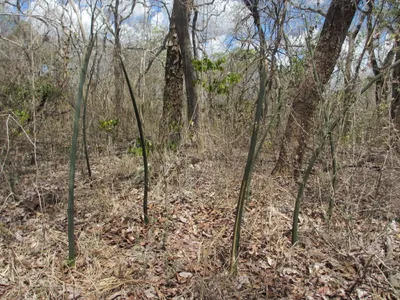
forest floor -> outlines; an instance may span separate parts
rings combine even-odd
[[[23,171],[18,186],[19,196],[13,199],[6,190],[6,184],[0,183],[0,193],[5,196],[0,203],[0,298],[9,299],[349,299],[398,299],[400,284],[400,204],[400,171],[395,166],[388,172],[365,165],[349,166],[340,170],[336,196],[336,204],[330,225],[326,220],[326,212],[331,191],[329,173],[318,167],[311,177],[302,206],[300,222],[300,242],[293,247],[290,241],[293,205],[297,191],[296,186],[283,178],[269,176],[273,162],[257,166],[255,171],[251,198],[244,216],[237,276],[233,278],[228,273],[236,205],[246,154],[232,158],[222,157],[213,159],[189,154],[178,157],[168,157],[158,178],[152,178],[149,199],[150,224],[146,227],[142,221],[142,206],[143,190],[135,171],[141,163],[139,159],[128,155],[101,157],[93,157],[93,179],[91,186],[82,166],[78,168],[75,188],[77,263],[71,270],[65,263],[68,255],[67,232],[68,162],[41,163],[37,178],[33,168]]]

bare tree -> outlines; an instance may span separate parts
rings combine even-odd
[[[122,104],[124,101],[124,95],[123,91],[124,87],[124,80],[122,72],[120,65],[120,57],[122,53],[121,38],[121,27],[122,23],[130,17],[136,4],[136,0],[127,2],[124,6],[121,0],[114,0],[109,6],[112,15],[113,23],[113,27],[111,32],[114,37],[113,61],[114,77],[114,90],[115,112],[116,118],[121,117],[122,113]]]
[[[182,54],[183,66],[185,78],[185,82],[187,101],[187,115],[189,125],[193,125],[194,128],[197,128],[199,124],[198,105],[198,94],[195,85],[197,78],[192,62],[193,56],[189,32],[189,26],[190,14],[193,7],[193,0],[175,0],[176,4],[176,26],[178,37],[178,39]]]
[[[371,36],[367,35],[365,45],[363,49],[356,62],[354,63],[355,59],[356,41],[363,24],[367,15],[373,12],[369,8],[366,12],[362,12],[354,29],[348,33],[348,48],[345,59],[344,72],[344,82],[345,86],[344,91],[344,103],[346,106],[354,100],[355,94],[355,88],[357,81],[359,77],[359,73],[362,61],[365,54],[370,37]],[[344,119],[344,124],[343,133],[347,134],[350,129],[350,120],[347,114]]]

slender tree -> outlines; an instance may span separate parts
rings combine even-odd
[[[379,38],[380,34],[376,34],[375,31],[381,21],[381,16],[380,15],[383,9],[384,2],[382,4],[378,14],[374,17],[373,13],[369,13],[367,19],[367,25],[369,41],[368,40],[367,48],[369,56],[370,65],[375,76],[377,76],[383,72],[393,61],[395,54],[395,45],[390,49],[381,65],[380,64],[375,52],[376,47],[379,43]],[[378,105],[383,102],[384,102],[388,95],[388,84],[386,78],[382,76],[375,84],[375,99],[376,105]],[[369,1],[367,4],[369,12],[372,12],[374,7],[374,1]],[[375,18],[375,24],[373,21]]]
[[[113,57],[114,79],[114,91],[115,113],[116,118],[121,117],[121,113],[122,109],[121,108],[123,101],[123,95],[124,81],[122,75],[119,59],[122,53],[121,40],[121,18],[119,10],[120,2],[119,0],[115,0],[115,5],[112,10],[113,10],[114,24],[114,50]]]
[[[362,61],[366,51],[366,46],[363,50],[359,56],[356,62],[354,62],[355,60],[356,41],[363,24],[367,15],[372,12],[368,9],[367,12],[363,12],[361,13],[357,24],[353,30],[348,33],[348,48],[345,60],[344,73],[344,82],[345,86],[344,91],[344,105],[345,105],[353,101],[354,97],[356,97],[355,87],[357,82],[358,77]],[[344,126],[343,133],[347,134],[350,129],[350,120],[347,114],[344,119]],[[367,36],[367,40],[365,44],[366,45],[368,44],[369,36]]]
[[[392,75],[393,77],[392,87],[392,91],[391,114],[391,118],[394,122],[397,129],[399,130],[400,128],[400,119],[399,115],[400,113],[399,109],[400,105],[400,68],[399,66],[395,68],[394,67]],[[395,61],[399,61],[400,59],[400,33],[398,33],[397,36],[395,48]]]
[[[199,124],[198,94],[195,85],[197,78],[192,62],[193,59],[192,46],[190,39],[189,26],[190,14],[193,7],[193,0],[174,0],[176,3],[176,27],[179,44],[181,49],[185,82],[187,101],[187,118],[190,126],[191,127],[197,128]]]
[[[116,119],[122,117],[122,107],[124,100],[124,81],[123,74],[121,68],[120,61],[120,57],[122,53],[121,37],[121,33],[122,23],[126,20],[132,15],[134,8],[136,4],[136,0],[124,2],[121,0],[115,0],[110,3],[109,8],[112,15],[112,19],[113,27],[110,31],[114,38],[113,59],[114,85],[114,92],[115,114]]]

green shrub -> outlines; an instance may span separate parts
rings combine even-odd
[[[143,156],[143,153],[141,139],[138,137],[134,140],[133,145],[129,146],[127,152],[128,154],[132,154],[134,156]],[[152,141],[149,139],[145,139],[145,143],[146,153],[148,155],[154,150],[154,146]]]
[[[119,123],[119,120],[117,119],[109,119],[107,120],[99,121],[99,125],[101,129],[108,133],[110,133],[116,128]]]

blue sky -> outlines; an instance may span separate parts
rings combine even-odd
[[[236,47],[240,47],[244,43],[240,41],[240,37],[247,39],[254,34],[254,26],[248,10],[241,0],[215,0],[213,5],[200,6],[197,27],[205,29],[198,33],[200,41],[207,53],[211,54],[229,51]],[[167,0],[162,2],[158,0],[138,0],[132,16],[123,25],[122,37],[125,44],[137,46],[150,40],[160,43],[168,30],[169,23],[167,10],[171,12],[173,0]],[[70,6],[66,5],[64,13],[59,0],[32,0],[29,7],[26,1],[23,8],[27,11],[30,7],[33,14],[40,15],[56,22],[54,26],[58,26],[61,20],[66,25],[71,24],[73,31],[79,32],[77,17]],[[292,8],[290,12],[292,19],[286,26],[285,31],[295,52],[297,46],[304,46],[307,34],[305,28],[305,17],[309,26],[317,26],[312,36],[316,37],[323,23],[323,17],[317,14],[304,14]],[[291,2],[298,6],[316,8],[326,11],[330,3],[329,0],[295,0]],[[87,6],[83,5],[80,9],[80,13],[85,30],[89,31],[91,20],[90,12]],[[383,46],[377,56],[383,57],[392,44],[386,45],[383,40]],[[44,23],[37,21],[35,23],[39,31],[45,32],[49,30]],[[209,0],[197,0],[196,4],[203,4]],[[98,28],[104,22],[99,18],[97,22]],[[122,5],[131,3],[131,0],[123,0]],[[280,59],[285,63],[285,57],[281,55]],[[103,5],[110,0],[102,0]],[[267,35],[269,30],[265,26]],[[251,44],[250,49],[255,45]],[[260,1],[262,7],[263,1]]]
[[[251,18],[239,27],[235,26],[239,20],[246,18],[249,13],[241,0],[216,0],[213,5],[201,6],[199,12],[198,29],[207,26],[205,30],[199,33],[201,39],[207,49],[212,52],[218,52],[231,47],[232,39],[232,35],[235,31],[238,35],[246,35],[252,26]],[[172,7],[172,0],[161,1],[157,0],[139,0],[134,10],[133,16],[123,24],[126,42],[138,42],[146,36],[150,34],[153,29],[164,31],[168,30],[169,23],[167,10],[171,11]],[[67,1],[53,0],[35,0],[24,2],[23,9],[28,12],[29,6],[34,14],[44,16],[50,19],[58,20],[62,18],[63,22],[71,23],[74,27],[74,30],[79,30],[77,24],[77,17],[67,3],[66,7],[68,12],[63,14],[60,3]],[[89,29],[91,20],[90,13],[85,5],[81,5],[81,16],[85,29]],[[315,6],[318,0],[297,0],[298,3],[309,6]],[[202,4],[209,0],[196,0],[197,4]],[[126,0],[121,3],[131,3],[131,0]],[[45,30],[42,25],[38,24],[41,30]],[[111,0],[102,1],[104,4]],[[294,30],[292,34],[297,34]],[[321,0],[321,4],[325,1]]]

